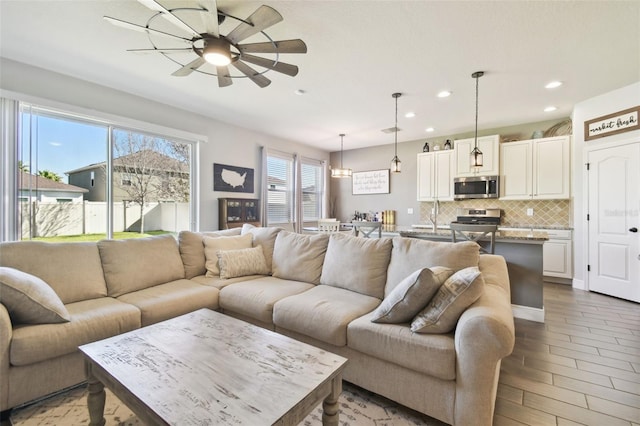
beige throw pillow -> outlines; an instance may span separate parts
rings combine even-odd
[[[484,281],[478,267],[468,267],[457,272],[447,279],[429,303],[413,320],[411,326],[411,331],[421,333],[448,333],[454,329],[459,318],[466,309],[480,297],[484,289]]]
[[[8,267],[0,267],[0,301],[7,309],[12,322],[16,324],[44,324],[70,322],[70,316],[63,303],[53,289],[45,282],[37,277],[19,270]]]
[[[250,275],[268,275],[270,271],[267,265],[265,257],[261,246],[257,247],[233,250],[218,250],[217,255],[219,262],[220,278],[225,279]]]
[[[453,270],[443,267],[435,267],[431,268],[424,268],[416,271],[399,283],[394,289],[383,301],[375,311],[371,319],[372,322],[381,323],[390,323],[394,324],[410,322],[431,299],[445,281],[453,274]]]
[[[219,265],[218,264],[219,260],[217,254],[218,250],[233,250],[253,247],[252,246],[252,234],[244,234],[246,235],[223,237],[214,237],[204,236],[203,240],[205,256],[205,265],[207,270],[206,275],[208,277],[215,277],[220,275]]]

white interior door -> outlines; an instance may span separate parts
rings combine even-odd
[[[588,182],[589,212],[590,217],[588,228],[589,253],[588,258],[590,269],[588,280],[589,290],[595,291],[625,299],[640,302],[640,234],[638,230],[640,226],[640,142],[632,144],[588,152],[588,160],[590,167]]]

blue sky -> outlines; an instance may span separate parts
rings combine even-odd
[[[36,175],[39,170],[48,170],[56,173],[61,177],[63,182],[67,183],[67,176],[63,173],[91,164],[105,161],[107,154],[107,128],[56,118],[51,118],[41,115],[32,117],[30,124],[28,114],[24,114],[22,131],[23,135],[22,152],[22,160],[25,165],[31,163],[31,172]],[[31,152],[29,152],[29,140],[31,140]]]

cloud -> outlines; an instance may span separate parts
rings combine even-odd
[[[49,142],[49,144],[56,147],[61,146],[62,146],[62,143],[58,142]]]

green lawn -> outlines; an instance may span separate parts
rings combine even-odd
[[[106,234],[82,234],[82,235],[47,237],[39,237],[32,239],[35,240],[49,242],[78,242],[97,241],[106,238]],[[146,237],[154,235],[168,234],[171,232],[159,230],[161,231],[147,231],[146,233],[130,232],[116,232],[113,236],[114,239],[126,239]]]

